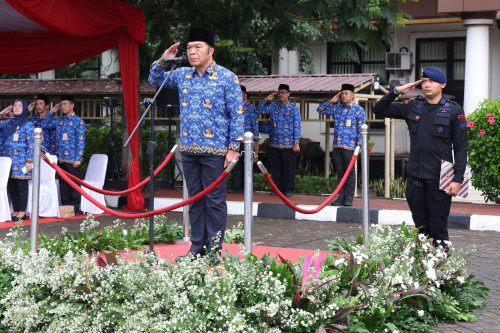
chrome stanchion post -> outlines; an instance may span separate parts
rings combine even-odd
[[[246,252],[252,252],[252,216],[253,194],[253,147],[254,137],[252,132],[246,132],[244,135],[244,246]]]
[[[189,205],[184,205],[183,208],[183,220],[184,234],[183,241],[190,241],[189,232]],[[189,198],[186,182],[183,176],[183,201],[185,201]]]
[[[34,131],[33,163],[32,174],[32,194],[31,225],[30,242],[30,246],[31,252],[37,253],[38,247],[38,228],[39,206],[40,175],[41,151],[42,129],[37,127]]]
[[[364,244],[368,246],[369,238],[369,195],[368,190],[369,192],[368,163],[368,125],[364,124],[361,126],[362,146],[361,154],[362,184],[362,203],[363,201],[362,210],[362,216],[364,239]]]

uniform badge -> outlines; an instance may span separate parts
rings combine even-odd
[[[209,138],[213,138],[215,134],[214,133],[211,129],[206,129],[203,133],[204,136]]]
[[[205,99],[203,102],[203,106],[207,108],[212,108],[213,105],[209,99]]]

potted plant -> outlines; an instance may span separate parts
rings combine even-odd
[[[368,140],[367,142],[368,148],[368,153],[370,154],[372,150],[372,148],[375,144],[376,143],[372,140]]]

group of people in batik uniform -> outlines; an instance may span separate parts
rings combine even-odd
[[[80,170],[85,144],[85,123],[75,112],[74,108],[75,104],[74,97],[70,95],[62,96],[60,101],[50,110],[50,101],[48,96],[44,94],[39,94],[34,102],[29,104],[21,98],[16,99],[13,104],[0,111],[0,155],[11,158],[11,167],[9,175],[8,190],[14,212],[11,217],[12,221],[27,219],[26,212],[29,191],[28,182],[32,178],[34,133],[34,128],[42,128],[42,139],[41,144],[42,152],[57,156],[59,166],[64,170],[80,178]],[[61,204],[74,206],[76,213],[80,207],[80,194],[62,179],[59,184],[61,197]],[[60,109],[63,115],[55,119],[54,115]],[[35,113],[31,118],[28,114],[35,109]],[[9,172],[9,170],[1,170],[0,172]]]

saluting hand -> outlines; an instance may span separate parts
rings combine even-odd
[[[416,86],[422,83],[422,80],[418,80],[418,81],[412,83],[408,83],[404,85],[395,88],[402,94],[405,94],[409,92],[414,89],[415,89]]]
[[[29,112],[33,111],[34,107],[35,107],[36,101],[33,102],[28,105],[28,110]]]
[[[1,114],[2,116],[6,114],[7,114],[13,110],[13,105],[9,105],[11,106],[8,106],[0,112],[0,116]]]
[[[265,102],[270,102],[277,96],[277,92],[273,92],[264,99]]]
[[[50,110],[50,113],[54,113],[58,111],[59,110],[61,106],[61,102],[57,104]]]
[[[340,97],[341,93],[341,91],[340,91],[333,97],[331,97],[333,98],[329,100],[331,101],[329,101],[331,105],[332,104],[337,103]]]
[[[159,59],[165,59],[174,58],[176,55],[178,51],[178,48],[180,43],[175,43],[166,50],[164,52],[161,58]]]

